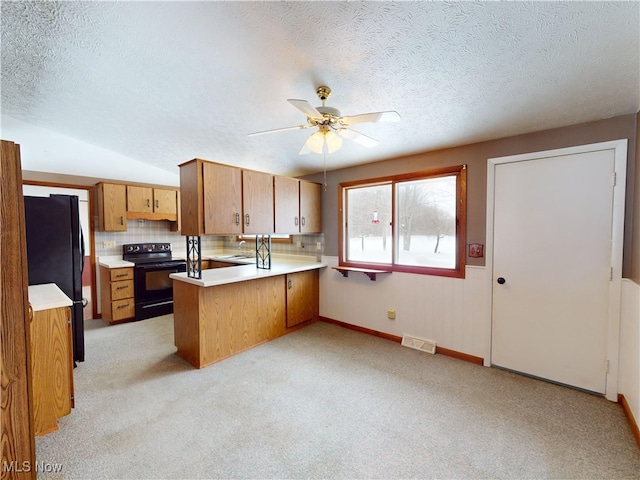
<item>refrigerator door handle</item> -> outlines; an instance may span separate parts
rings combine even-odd
[[[85,255],[84,238],[83,231],[83,230],[80,226],[80,274],[82,275],[84,267]]]

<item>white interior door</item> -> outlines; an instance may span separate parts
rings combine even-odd
[[[493,165],[493,286],[491,364],[553,381],[600,393],[606,392],[611,330],[611,292],[612,268],[622,255],[612,255],[614,215],[614,172],[616,168],[614,149],[606,149],[589,152],[514,161]]]

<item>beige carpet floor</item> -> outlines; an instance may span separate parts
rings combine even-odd
[[[198,371],[174,354],[172,315],[127,324],[106,327],[100,320],[87,320],[86,360],[75,369],[76,408],[60,421],[60,430],[37,439],[37,461],[62,466],[59,473],[42,472],[39,478],[132,479],[159,478],[346,478],[547,479],[640,479],[640,453],[620,406],[600,397],[496,369],[482,367],[439,355],[431,356],[382,339],[320,322]]]

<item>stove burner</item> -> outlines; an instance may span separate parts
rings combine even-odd
[[[141,243],[139,244],[127,244],[123,245],[123,260],[130,261],[134,263],[152,262],[171,261],[175,261],[180,259],[173,259],[171,245],[170,243]]]

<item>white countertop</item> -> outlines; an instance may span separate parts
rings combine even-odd
[[[111,269],[115,268],[119,268],[134,267],[134,263],[127,261],[123,260],[121,256],[99,256],[98,259],[98,265]]]
[[[70,306],[73,304],[72,300],[64,294],[56,284],[50,283],[49,284],[33,285],[28,286],[28,298],[33,311],[40,311],[57,308]]]
[[[207,287],[256,279],[273,276],[283,275],[291,273],[316,269],[327,267],[327,264],[313,260],[308,257],[300,257],[297,259],[293,256],[288,256],[284,257],[273,257],[271,269],[260,269],[255,266],[255,259],[248,259],[243,261],[250,261],[251,264],[230,267],[202,270],[202,279],[188,278],[186,273],[174,273],[170,275],[170,278],[203,287]],[[223,261],[231,261],[231,259],[225,258],[218,255],[211,255],[206,258]]]

